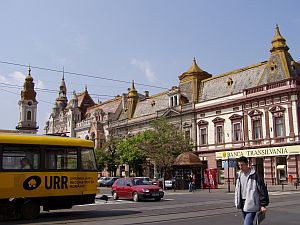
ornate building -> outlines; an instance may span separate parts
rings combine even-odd
[[[107,138],[131,135],[150,128],[150,122],[160,117],[165,117],[188,137],[195,145],[194,153],[198,155],[203,164],[210,168],[218,168],[219,183],[235,180],[236,164],[236,158],[242,155],[249,157],[252,164],[270,185],[287,182],[289,176],[299,180],[300,162],[299,138],[300,126],[299,120],[300,116],[299,100],[300,94],[300,66],[291,56],[286,41],[280,33],[278,25],[276,31],[272,42],[271,53],[268,60],[220,75],[213,76],[199,67],[194,59],[190,68],[179,76],[179,85],[173,87],[167,91],[150,96],[147,90],[143,95],[138,93],[133,82],[127,93],[102,103],[95,104],[86,91],[80,94],[75,94],[71,101],[67,103],[65,83],[63,79],[55,106],[46,127],[46,133],[65,133],[69,136],[93,139],[97,147],[101,147]]]
[[[34,89],[34,84],[33,79],[31,75],[31,71],[30,66],[28,70],[28,75],[26,76],[22,91],[21,92],[21,98],[18,104],[19,104],[19,120],[18,124],[15,128],[21,133],[27,133],[36,134],[38,129],[37,122],[36,123],[37,113],[37,106],[38,102],[36,100],[36,93]]]
[[[202,81],[199,102],[195,107],[197,122],[197,147],[196,152],[202,160],[207,161],[208,167],[212,168],[219,167],[219,182],[222,182],[235,179],[236,165],[236,158],[243,156],[250,157],[250,161],[269,184],[287,183],[289,176],[299,180],[300,163],[299,132],[300,125],[299,121],[300,67],[299,63],[295,62],[289,52],[289,48],[276,25],[276,31],[272,43],[271,53],[269,59],[263,62],[210,78]]]

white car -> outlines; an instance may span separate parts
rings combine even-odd
[[[173,179],[169,179],[171,180],[165,180],[164,184],[165,182],[165,189],[170,189],[174,188],[175,182],[175,180]]]
[[[99,178],[98,179],[98,186],[101,186],[102,182],[102,181],[107,180],[108,180],[108,177],[101,177]]]

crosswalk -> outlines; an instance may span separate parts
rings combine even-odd
[[[269,192],[269,195],[275,196],[284,195],[299,194],[299,192],[291,191],[280,191],[276,192]]]

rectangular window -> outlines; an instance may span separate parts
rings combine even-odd
[[[191,139],[190,134],[190,130],[186,130],[185,133],[185,137],[188,141],[189,140]]]
[[[81,165],[82,163],[81,168],[84,170],[97,170],[97,169],[94,153],[93,149],[82,149],[81,154]]]
[[[207,128],[201,128],[200,131],[200,145],[206,145],[207,143]]]
[[[241,139],[241,123],[234,123],[233,126],[233,141],[240,141]]]
[[[67,169],[68,171],[68,169],[72,170],[77,169],[77,151],[76,149],[66,148],[60,148],[50,147],[46,149],[46,169],[62,170]]]
[[[224,142],[224,138],[222,137],[224,137],[223,126],[217,126],[216,129],[216,143],[222,143]]]
[[[275,117],[275,137],[283,137],[284,135],[284,122],[283,117]]]
[[[10,146],[4,146],[3,148],[2,167],[3,169],[12,170],[22,170],[39,169],[40,156],[39,149],[36,147],[30,147],[16,146],[12,145]]]
[[[254,140],[259,139],[263,138],[262,137],[262,133],[261,135],[262,129],[261,124],[261,120],[253,120],[253,138]]]

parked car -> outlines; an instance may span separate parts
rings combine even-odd
[[[114,183],[119,177],[109,177],[106,179],[101,181],[101,186],[107,187],[111,187]]]
[[[109,178],[107,177],[102,177],[98,178],[98,186],[101,186],[102,185],[102,181],[103,181]]]
[[[163,188],[163,179],[161,178],[156,179],[156,178],[152,180],[152,184],[155,185],[159,186],[159,187]]]
[[[164,180],[164,188],[167,189],[171,189],[175,188],[175,178],[170,179]],[[163,188],[163,178],[158,178],[160,179],[156,179],[152,180],[152,184],[155,185],[159,186],[159,187]]]
[[[175,185],[175,179],[173,178],[171,179],[169,179],[164,181],[165,185],[165,189],[174,189]]]
[[[150,184],[146,184],[143,180],[144,179],[134,178],[119,178],[112,186],[112,195],[115,200],[120,199],[118,198],[132,199],[137,202],[137,201],[142,200],[149,199],[153,199],[156,201],[160,201],[162,197],[163,198],[164,194],[163,190],[159,187],[155,185]]]

